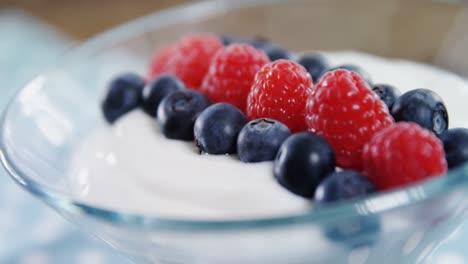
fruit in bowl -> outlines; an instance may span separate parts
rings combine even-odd
[[[449,157],[445,155],[443,142],[438,137],[447,131],[449,119],[446,107],[440,96],[428,89],[414,89],[402,94],[394,85],[382,84],[372,85],[371,75],[364,69],[356,65],[364,58],[370,60],[369,65],[377,68],[382,64],[391,67],[392,61],[355,52],[348,63],[335,66],[328,61],[329,57],[340,58],[341,54],[307,53],[298,57],[297,61],[288,56],[272,59],[268,51],[275,50],[275,55],[280,55],[276,46],[263,39],[261,47],[229,37],[230,42],[221,47],[222,38],[208,33],[190,33],[171,45],[170,53],[164,47],[156,50],[149,67],[146,85],[143,89],[143,78],[133,74],[124,74],[116,77],[110,84],[103,105],[103,112],[110,124],[116,128],[112,131],[149,129],[147,125],[139,127],[135,119],[139,118],[157,127],[144,135],[165,141],[164,151],[157,153],[145,148],[144,153],[157,161],[159,155],[174,156],[166,159],[168,165],[159,164],[157,168],[169,171],[178,161],[191,170],[191,181],[198,183],[205,194],[201,196],[198,190],[186,188],[184,193],[165,194],[164,198],[171,202],[184,201],[184,208],[201,207],[208,211],[207,215],[194,212],[194,217],[235,218],[283,215],[309,209],[316,201],[321,206],[330,202],[356,198],[377,192],[402,187],[445,174]],[[178,172],[166,179],[152,180],[148,173],[144,176],[144,182],[150,185],[166,186],[167,191],[179,188],[177,182],[187,178]],[[116,109],[107,106],[111,100],[121,102],[119,121],[114,125]],[[195,65],[199,65],[196,80],[188,80],[187,74]],[[263,183],[253,182],[251,187],[244,186],[256,177],[253,173],[261,174]],[[171,205],[162,203],[157,210],[159,214],[179,215],[163,211]],[[141,107],[148,115],[127,114],[130,106],[135,111],[140,112]],[[217,166],[217,175],[199,175],[211,173],[203,168]],[[123,177],[130,183],[140,176],[130,174]],[[179,148],[174,139],[186,141],[185,149]],[[183,159],[182,153],[192,155],[190,163]],[[274,209],[265,202],[284,204]],[[127,94],[133,95],[131,104],[124,100]],[[265,192],[270,192],[268,200],[259,199]],[[423,66],[407,62],[409,69]],[[154,139],[141,136],[141,140],[149,142]],[[160,193],[159,187],[154,187],[155,196]],[[132,138],[121,138],[131,144]],[[283,55],[296,53],[284,50]],[[250,204],[241,208],[237,208],[239,204]],[[263,191],[251,192],[253,187]],[[203,160],[203,165],[197,164],[197,160]],[[221,159],[230,166],[220,164]],[[162,148],[155,143],[152,148]],[[143,151],[134,147],[135,152]],[[213,182],[212,177],[220,178]],[[175,204],[172,210],[178,210]]]
[[[68,219],[106,241],[121,253],[138,263],[289,263],[403,262],[416,263],[437,245],[436,232],[453,228],[452,223],[458,223],[466,209],[466,169],[463,165],[463,133],[452,128],[466,127],[463,111],[466,81],[455,74],[422,63],[432,64],[463,74],[463,51],[457,41],[463,40],[455,10],[464,9],[438,2],[417,1],[409,5],[359,5],[328,2],[319,3],[297,0],[285,4],[278,1],[226,1],[221,4],[201,3],[154,15],[97,38],[63,59],[49,72],[31,81],[12,103],[5,114],[1,136],[2,159],[15,181],[57,210]],[[427,158],[414,147],[402,148],[396,139],[387,155],[374,156],[372,149],[387,149],[380,139],[387,137],[407,139],[404,135],[414,133],[428,142],[435,142],[433,128],[442,140],[449,170],[441,177],[419,176],[403,180],[398,187],[373,180],[365,166],[404,160],[402,167],[408,168],[410,158],[394,156],[396,149]],[[203,81],[212,61],[198,62],[199,56],[214,56],[227,45],[246,44],[264,52],[269,61],[259,67],[284,79],[276,82],[266,74],[259,80],[252,113],[261,113],[258,117],[249,116],[249,88],[242,79],[232,78],[238,72],[253,72],[248,69],[223,71],[231,57],[222,55],[209,83],[214,95],[203,91]],[[168,124],[183,124],[184,128],[195,126],[200,117],[207,117],[202,123],[215,125],[219,135],[228,134],[229,154],[206,154],[189,132],[179,139],[167,139],[161,126]],[[336,95],[314,90],[343,82],[365,100],[356,106],[343,104],[353,117],[355,111],[364,114],[358,120],[364,126],[382,118],[387,121],[370,131],[352,126],[354,118],[344,119],[344,113],[328,121],[318,117],[336,115],[333,111],[342,112],[340,107],[312,108],[310,101],[337,100]],[[421,88],[428,89],[438,94],[450,115],[450,127],[445,133],[443,107],[433,116],[433,102],[419,102],[425,110],[418,120],[389,118],[400,95]],[[126,95],[124,112],[115,112],[113,125],[104,123],[102,105],[113,79],[118,79],[124,71],[140,80],[137,89],[116,89]],[[307,168],[315,166],[327,169],[295,177],[288,173],[288,162],[276,162],[276,156],[289,157],[300,152],[297,146],[307,151],[312,159],[289,158]],[[240,92],[231,103],[219,89],[218,80],[223,80],[223,84],[238,83]],[[200,31],[209,32],[228,32],[225,37],[209,36],[209,50],[203,49],[204,40],[183,34]],[[369,135],[368,139],[356,140],[349,151],[339,143],[344,132],[347,137]],[[403,128],[406,133],[394,132],[400,121],[418,123],[427,130]],[[303,83],[298,96],[284,86],[295,83]],[[272,45],[266,38],[240,39],[233,36],[250,36],[255,32],[271,39]],[[168,102],[161,119],[158,111],[166,97],[177,94]],[[366,161],[350,155],[346,151],[368,153]],[[210,117],[229,108],[229,119]],[[363,8],[376,15],[355,17]],[[245,110],[235,102],[246,95]],[[424,21],[424,28],[430,28],[431,34],[424,34],[418,21]],[[351,77],[351,81],[331,79],[342,75]],[[277,114],[274,99],[285,109]],[[303,196],[299,195],[308,181],[312,183]],[[196,56],[190,47],[191,42],[198,43]],[[306,117],[317,117],[310,128]],[[298,137],[309,144],[292,144]],[[295,121],[302,110],[305,122]],[[206,96],[212,105],[199,104]],[[118,97],[111,105],[120,110]],[[394,166],[375,174],[386,175]],[[275,175],[276,164],[284,173]],[[375,90],[376,97],[361,87]],[[155,54],[151,50],[166,46]],[[173,56],[180,48],[182,55]]]

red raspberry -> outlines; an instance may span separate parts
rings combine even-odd
[[[214,102],[226,102],[234,105],[245,113],[247,101],[247,97],[251,89],[255,75],[261,67],[269,62],[269,59],[262,50],[258,50],[247,44],[232,44],[222,49],[216,54],[211,63],[209,70],[202,83],[200,90]]]
[[[213,58],[217,51],[223,47],[221,40],[216,35],[200,34],[187,34],[181,38],[174,48],[174,56],[169,61],[167,67],[167,72],[175,75],[184,82],[187,87],[198,90]]]
[[[312,78],[305,68],[295,62],[286,60],[278,60],[264,66],[256,75],[250,92],[247,101],[247,115],[249,119],[264,118],[273,118],[287,125],[292,132],[306,131],[305,116],[305,107],[307,98],[313,88]]]
[[[169,45],[165,45],[157,49],[153,55],[151,62],[148,76],[147,81],[150,81],[154,79],[161,74],[167,71],[167,67],[169,60],[173,55],[174,51],[174,46]]]
[[[306,110],[306,120],[309,130],[317,133],[326,138],[331,145],[337,158],[337,165],[344,168],[362,169],[362,148],[372,137],[377,132],[389,126],[393,123],[393,119],[390,115],[386,106],[379,98],[369,87],[359,74],[343,69],[340,69],[326,73],[322,78],[308,99]]]
[[[402,186],[419,181],[444,174],[447,170],[447,165],[443,145],[439,139],[430,131],[414,123],[406,122],[399,122],[394,125],[384,129],[374,135],[372,139],[365,146],[363,151],[364,169],[365,173],[369,178],[379,189],[383,190]]]

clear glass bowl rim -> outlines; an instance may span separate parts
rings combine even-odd
[[[371,216],[423,202],[431,198],[459,188],[468,188],[468,163],[447,173],[447,175],[399,189],[379,193],[362,198],[333,204],[325,207],[315,208],[301,214],[276,217],[232,220],[207,220],[171,218],[134,214],[101,208],[74,200],[64,193],[48,190],[21,171],[10,158],[4,141],[0,139],[0,158],[3,165],[15,182],[56,210],[72,214],[82,214],[117,225],[147,228],[159,228],[189,231],[236,230],[254,228],[267,228],[307,223],[317,223],[334,218],[341,218],[357,216]],[[187,4],[157,12],[132,21],[100,34],[73,49],[62,57],[65,58],[75,58],[111,44],[143,33],[149,29],[145,25],[152,25],[165,26],[208,16],[216,15],[251,6],[258,6],[282,2],[282,0],[217,0]],[[5,123],[9,116],[11,106],[16,100],[19,94],[37,79],[47,76],[46,72],[28,82],[11,100],[4,111],[1,121],[1,133],[4,133]],[[407,198],[404,202],[399,201],[380,208],[370,208],[370,204],[383,200],[388,202],[398,195],[403,195]],[[420,195],[411,195],[416,192]],[[52,70],[56,67],[52,67],[48,70]]]

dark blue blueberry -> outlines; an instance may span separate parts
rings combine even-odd
[[[372,89],[387,106],[390,110],[396,100],[401,94],[401,93],[398,89],[393,86],[386,84],[375,84]]]
[[[368,178],[359,173],[351,170],[342,171],[333,173],[323,180],[319,185],[316,190],[315,195],[315,201],[318,205],[322,205],[327,203],[341,201],[354,198],[360,197],[375,192],[376,190],[375,186],[368,180]]]
[[[235,42],[236,40],[231,36],[225,34],[221,34],[217,36],[221,39],[221,43],[222,42],[224,46],[227,46]]]
[[[166,137],[171,139],[190,140],[194,140],[193,132],[194,124],[197,118],[203,111],[206,108],[210,105],[209,99],[201,93],[191,90],[181,91],[175,92],[169,95],[162,100],[158,108],[158,119],[163,133]]]
[[[157,110],[160,103],[165,97],[177,91],[181,91],[185,89],[184,84],[176,77],[172,75],[161,75],[161,76],[152,81],[145,86],[143,90],[142,97],[142,106],[144,111],[151,116],[156,117],[157,115]]]
[[[106,96],[103,101],[101,106],[105,119],[110,123],[115,122],[118,118],[132,110],[136,109],[140,105],[141,101],[141,95],[145,82],[139,75],[131,73],[126,73],[120,75],[114,79],[110,82]]]
[[[294,59],[294,53],[291,52],[286,49],[272,46],[271,46],[264,48],[264,51],[271,61],[275,61],[281,59],[291,60]]]
[[[236,40],[235,43],[245,43],[250,45],[258,49],[263,49],[266,47],[270,46],[270,43],[266,38],[259,36],[256,37]]]
[[[324,179],[317,188],[315,195],[315,204],[320,207],[326,206],[328,203],[343,201],[350,199],[357,198],[376,192],[375,186],[364,176],[356,171],[346,170],[347,171],[336,172]],[[380,222],[376,216],[368,215],[366,216],[357,216],[347,217],[344,219],[340,218],[337,222],[327,223],[324,228],[324,233],[330,240],[353,247],[374,243],[380,230]]]
[[[369,215],[359,216],[353,216],[341,217],[334,221],[329,221],[323,224],[323,228],[322,230],[324,234],[329,240],[347,247],[352,248],[360,247],[374,244],[378,241],[381,228],[381,224],[378,216],[370,214]]]
[[[338,69],[344,69],[355,72],[361,75],[361,76],[372,88],[373,84],[372,79],[369,73],[360,67],[356,65],[350,64],[343,64],[329,69],[328,71],[332,71]]]
[[[308,133],[299,133],[291,136],[283,142],[277,154],[274,164],[274,175],[277,181],[284,187],[295,194],[308,198],[312,198],[319,183],[331,173],[335,171],[335,156],[329,143],[322,137],[316,134]]]
[[[300,64],[308,71],[312,78],[315,83],[317,83],[324,72],[326,72],[330,66],[327,60],[323,55],[314,53],[316,54],[306,54],[299,58],[298,63]]]
[[[457,167],[463,164],[468,161],[468,129],[464,128],[453,128],[446,131],[441,135],[440,139],[442,140],[449,169]]]
[[[291,133],[287,126],[275,120],[263,118],[251,121],[243,127],[239,134],[237,145],[237,150],[240,160],[244,162],[257,162],[274,160],[278,150],[283,142],[287,138],[291,135]]]
[[[225,103],[217,103],[207,108],[198,118],[195,123],[194,132],[196,144],[200,151],[211,154],[221,154],[236,153],[236,148],[238,135],[240,131],[247,122],[247,119],[243,113],[233,105]]]
[[[394,103],[391,110],[392,115],[396,121],[410,121],[418,124],[432,131],[438,136],[448,129],[449,120],[447,111],[443,101],[439,95],[432,91],[427,89],[416,89],[405,93],[398,98]]]

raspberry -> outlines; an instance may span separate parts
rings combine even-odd
[[[216,52],[224,46],[221,41],[216,35],[200,34],[187,34],[181,38],[174,48],[174,55],[169,61],[167,67],[167,72],[175,75],[184,82],[187,87],[198,90],[206,73],[207,73],[210,63]]]
[[[220,50],[213,59],[210,65],[209,70],[204,79],[200,89],[207,96],[214,102],[226,102],[234,105],[244,112],[246,107],[247,97],[252,85],[255,75],[261,67],[269,62],[268,57],[260,50],[258,50],[247,44],[232,44]]]
[[[399,122],[394,125],[384,129],[377,133],[373,137],[365,146],[363,151],[364,169],[365,173],[369,178],[379,189],[383,190],[402,186],[435,176],[439,176],[447,171],[447,165],[443,145],[439,139],[430,131],[414,123],[408,122]]]
[[[372,90],[359,74],[343,69],[338,69],[325,74],[315,88],[308,99],[306,109],[306,122],[310,131],[315,132],[326,138],[331,145],[337,158],[337,165],[344,168],[362,169],[362,149],[365,143],[369,141],[375,133],[389,126],[393,123],[393,119],[390,115],[386,106]]]
[[[151,60],[151,62],[147,79],[147,81],[150,81],[154,79],[163,73],[167,71],[167,67],[169,59],[173,56],[174,46],[168,45],[166,45],[159,48],[155,51]]]
[[[284,60],[278,60],[264,66],[256,75],[250,92],[247,101],[247,115],[249,119],[264,118],[271,118],[279,121],[286,125],[294,133],[306,130],[305,117],[305,107],[307,98],[313,88],[312,78],[304,67],[292,61]]]

